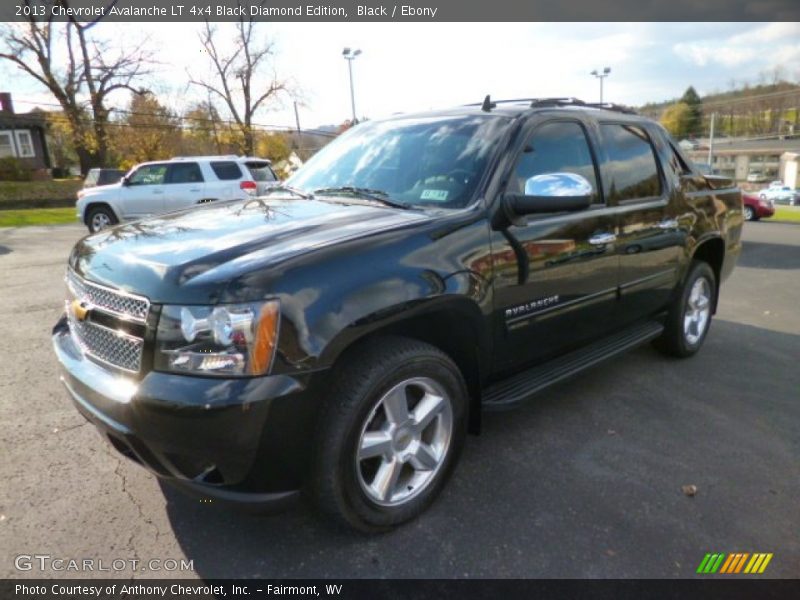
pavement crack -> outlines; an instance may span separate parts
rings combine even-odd
[[[156,542],[158,542],[163,534],[157,525],[145,512],[140,503],[130,490],[127,477],[122,468],[124,464],[123,460],[115,456],[111,455],[117,463],[113,473],[120,479],[122,491],[136,509],[140,519],[145,523],[153,530]],[[136,548],[133,543],[136,534],[136,530],[128,537],[127,546],[133,553],[135,559],[139,559]]]

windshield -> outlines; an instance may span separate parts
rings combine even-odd
[[[469,203],[483,174],[490,156],[508,121],[504,118],[479,115],[463,117],[408,118],[361,124],[336,139],[319,152],[287,181],[288,185],[312,193],[316,190],[346,187],[384,193],[394,202],[409,205],[425,205],[446,208],[461,208]]]

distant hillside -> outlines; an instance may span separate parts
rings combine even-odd
[[[740,88],[724,92],[716,92],[701,97],[702,124],[699,130],[690,133],[696,137],[701,137],[708,134],[711,113],[716,113],[717,117],[715,126],[718,134],[736,136],[800,133],[800,85],[784,81],[751,86],[746,84]],[[667,108],[679,102],[680,97],[668,101],[648,103],[638,108],[641,114],[659,120]]]

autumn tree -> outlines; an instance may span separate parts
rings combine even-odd
[[[222,120],[216,107],[210,102],[199,102],[190,107],[183,116],[183,123],[182,154],[191,155],[200,155],[223,154],[223,138],[226,125]]]
[[[144,50],[146,40],[131,49],[113,48],[110,43],[93,34],[102,17],[84,23],[72,16],[64,23],[56,22],[50,10],[56,3],[66,9],[70,9],[71,0],[22,0],[30,14],[21,23],[8,23],[0,31],[0,58],[16,65],[24,74],[38,82],[56,98],[66,119],[82,173],[95,166],[105,166],[108,158],[110,111],[108,104],[110,95],[123,89],[139,92],[134,85],[145,72],[149,57]],[[35,17],[33,8],[44,6],[46,17]],[[118,0],[109,0],[104,7],[105,15]]]
[[[120,158],[120,165],[125,169],[141,162],[167,159],[179,153],[181,145],[181,130],[179,117],[160,103],[153,93],[134,94],[127,109],[115,124],[113,149]]]
[[[256,156],[270,159],[274,164],[288,158],[291,152],[291,146],[286,134],[277,132],[261,132],[257,135],[256,150]]]
[[[200,36],[200,42],[208,58],[211,74],[208,78],[190,74],[190,82],[204,89],[209,95],[222,101],[230,114],[237,132],[241,139],[241,152],[248,155],[254,154],[256,137],[253,119],[258,111],[280,100],[281,95],[289,91],[288,83],[278,77],[273,64],[274,46],[256,26],[256,21],[243,18],[237,21],[230,51],[220,48],[218,28],[207,22]]]
[[[661,124],[677,139],[681,139],[687,137],[691,131],[692,114],[690,106],[684,102],[678,102],[667,107],[664,111],[660,119]]]

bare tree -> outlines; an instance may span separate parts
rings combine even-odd
[[[121,89],[142,93],[134,85],[135,81],[146,72],[149,56],[144,50],[146,39],[131,50],[113,52],[107,42],[93,39],[90,33],[103,17],[84,23],[71,16],[65,23],[56,22],[50,9],[55,3],[69,9],[70,0],[23,0],[26,6],[45,4],[47,17],[39,18],[29,15],[23,23],[9,24],[2,31],[3,46],[0,57],[17,65],[20,70],[40,83],[57,99],[69,124],[82,173],[95,166],[104,166],[108,156],[108,128],[110,113],[107,103],[109,95]],[[106,14],[118,0],[110,0],[102,13]]]
[[[257,35],[256,24],[252,19],[241,18],[236,24],[236,33],[231,51],[223,51],[217,44],[217,27],[207,22],[199,39],[209,58],[213,82],[190,75],[190,83],[205,89],[209,95],[221,98],[227,107],[242,139],[242,151],[250,156],[254,153],[255,137],[253,118],[257,111],[270,103],[277,101],[283,93],[290,93],[287,81],[279,79],[273,65],[274,44]]]

